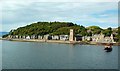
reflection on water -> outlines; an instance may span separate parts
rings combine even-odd
[[[3,41],[3,68],[6,69],[40,69],[117,69],[118,67],[118,48],[117,46],[113,46],[112,52],[110,52],[108,53],[104,51],[104,46],[94,45],[77,45],[67,44],[49,43],[45,43],[27,42],[19,42]]]

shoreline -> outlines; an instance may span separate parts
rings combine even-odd
[[[66,40],[68,41],[60,40],[47,40],[41,39],[43,40],[37,39],[10,39],[4,38],[0,38],[0,40],[14,41],[23,42],[37,42],[44,43],[42,42],[51,43],[55,43],[68,44],[80,44],[81,45],[85,44],[88,45],[86,44],[93,45],[103,45],[103,44],[95,42],[90,41],[92,42],[79,41],[71,41],[73,42]],[[120,46],[120,43],[112,43],[113,45]]]
[[[73,42],[61,40],[47,40],[41,39],[43,40],[37,39],[9,39],[4,38],[0,39],[1,40],[13,41],[24,42],[43,42],[52,43],[56,43],[69,44],[78,44],[82,42],[78,41],[73,41]]]

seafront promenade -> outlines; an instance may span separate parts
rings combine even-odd
[[[89,44],[94,45],[92,44],[97,45],[104,45],[108,43],[113,44],[111,45],[120,45],[120,44],[119,44],[116,42],[114,40],[113,34],[110,34],[112,35],[108,37],[104,37],[106,36],[102,34],[103,33],[91,36],[85,36],[75,35],[74,29],[70,29],[70,34],[68,35],[48,35],[50,34],[42,36],[38,35],[25,36],[11,35],[7,35],[7,36],[0,39],[4,40],[15,41],[30,42],[44,42],[53,43],[57,43],[72,44]]]
[[[35,39],[10,39],[4,38],[0,38],[0,40],[14,41],[19,42],[36,42],[45,43],[43,42],[48,43],[54,43],[67,44],[80,44],[81,45],[85,44],[88,45],[86,44],[91,45],[102,45],[104,44],[96,42],[88,41],[90,42],[84,41],[73,41],[65,40],[67,41],[61,40],[47,40],[41,39],[43,40]],[[113,45],[120,46],[120,43],[112,43]]]
[[[43,40],[35,39],[28,39],[30,40],[26,39],[11,39],[1,38],[1,40],[16,41],[23,42],[43,42],[54,43],[58,43],[71,44],[79,44],[83,42],[79,41],[71,41],[73,42],[66,40],[67,41],[61,40],[47,40],[41,39]]]

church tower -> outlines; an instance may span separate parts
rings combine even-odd
[[[74,41],[74,30],[72,29],[70,29],[69,41]]]
[[[103,40],[104,38],[104,34],[102,32],[100,35],[100,39]]]
[[[112,42],[114,42],[114,38],[112,33],[110,37]]]

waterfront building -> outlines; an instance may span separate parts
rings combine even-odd
[[[70,32],[69,41],[74,41],[74,30],[72,29],[70,29]]]
[[[92,41],[95,42],[104,42],[105,40],[104,41],[105,37],[102,33],[100,34],[98,34],[92,35]]]
[[[11,38],[11,35],[8,35],[7,38]]]
[[[69,39],[69,36],[67,35],[60,35],[60,40],[64,40],[65,41]]]
[[[83,36],[82,39],[82,41],[91,41],[92,40],[91,36]]]
[[[7,37],[12,39],[13,37],[13,35],[7,35],[9,36]]]
[[[30,36],[27,36],[26,39],[29,40],[30,38]]]
[[[82,36],[80,35],[76,35],[75,37],[75,41],[82,41]]]
[[[12,38],[12,35],[8,35],[7,38]]]
[[[23,36],[18,36],[19,39],[23,38],[21,37]]]
[[[44,39],[47,40],[51,40],[52,39],[52,35],[51,37],[48,33],[47,35],[44,35]]]
[[[14,35],[11,37],[14,39],[17,37]]]
[[[25,34],[24,36],[22,36],[23,39],[27,39],[26,38]]]
[[[100,35],[98,34],[96,34],[92,36],[92,41],[94,42],[98,42],[100,39]]]
[[[104,37],[104,42],[110,42],[114,43],[114,38],[112,33],[110,37]]]
[[[15,38],[18,39],[18,35],[15,35]]]
[[[35,35],[35,39],[38,39],[38,35]]]
[[[105,43],[112,42],[113,44],[114,40],[113,34],[110,35],[112,36],[104,36],[104,34],[97,34],[92,36],[92,41],[94,42],[98,42]]]
[[[32,39],[36,39],[36,35],[31,35],[30,38]]]
[[[43,36],[39,35],[38,34],[38,39],[43,39]]]
[[[55,36],[52,36],[52,40],[59,40],[61,38],[57,35],[53,35]]]

